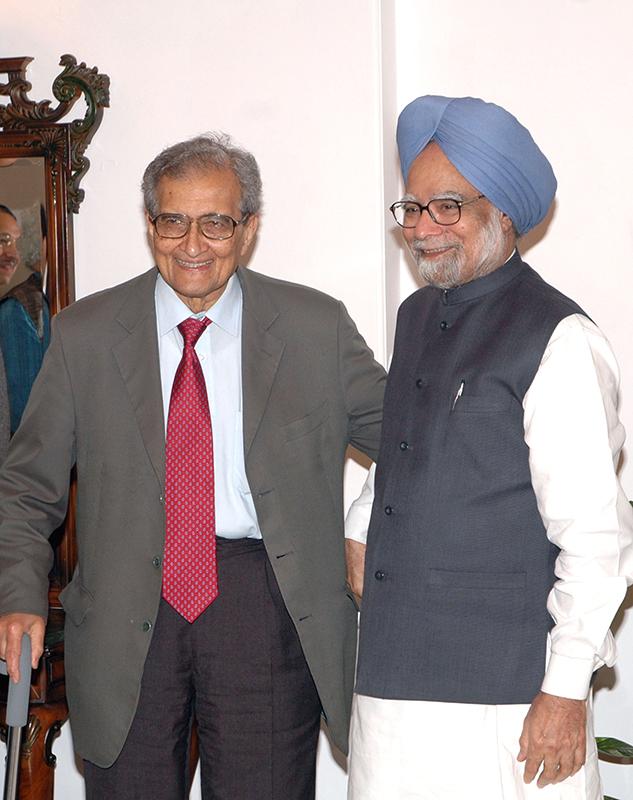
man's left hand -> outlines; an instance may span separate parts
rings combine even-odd
[[[363,591],[364,571],[365,556],[366,546],[362,543],[351,539],[345,538],[345,552],[347,571],[347,582],[352,591],[355,596],[357,604],[360,608],[360,603]]]
[[[525,719],[520,740],[520,750],[517,761],[525,762],[524,783],[532,783],[542,763],[543,767],[537,781],[538,788],[561,782],[578,771],[584,763],[586,755],[586,701],[564,698],[540,692],[533,701]]]

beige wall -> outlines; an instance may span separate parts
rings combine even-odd
[[[144,165],[162,146],[210,128],[228,131],[258,156],[264,179],[265,215],[251,267],[267,273],[311,284],[342,298],[380,359],[386,361],[397,303],[416,286],[384,210],[400,191],[394,140],[396,114],[405,103],[421,93],[472,94],[504,104],[526,123],[554,164],[560,186],[556,210],[546,235],[529,249],[526,257],[545,277],[583,304],[610,337],[623,367],[622,404],[625,425],[633,432],[633,347],[630,336],[633,242],[629,191],[633,167],[626,148],[633,135],[630,33],[633,21],[633,6],[623,0],[454,0],[450,4],[421,0],[297,0],[235,1],[93,0],[2,0],[1,55],[36,55],[31,72],[34,99],[49,97],[60,54],[70,52],[112,76],[111,106],[88,153],[93,165],[83,182],[87,195],[75,225],[77,292],[80,297],[143,271],[151,263],[144,240],[139,184]],[[612,690],[600,690],[596,705],[600,731],[632,740],[633,681],[624,682],[622,673],[633,668],[633,622],[628,618],[617,634],[622,653]],[[323,740],[319,755],[318,800],[344,800],[346,777]],[[66,730],[59,745],[58,796],[72,800],[83,797]],[[622,767],[606,774],[608,791],[621,798],[633,795],[633,770]],[[361,479],[360,469],[351,469],[345,494],[352,497]],[[622,477],[633,498],[633,470],[627,458]]]

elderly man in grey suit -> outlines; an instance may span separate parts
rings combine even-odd
[[[375,458],[380,430],[384,374],[340,302],[311,289],[266,277],[237,266],[253,244],[259,219],[261,183],[255,159],[222,136],[204,136],[166,149],[147,168],[143,183],[149,239],[157,267],[124,284],[79,301],[56,317],[52,343],[0,479],[0,650],[14,675],[21,631],[31,633],[35,661],[41,652],[51,554],[47,538],[65,516],[70,467],[77,466],[77,570],[65,591],[67,688],[75,746],[84,759],[88,799],[185,798],[187,742],[194,713],[199,726],[203,796],[209,800],[307,800],[314,796],[315,754],[321,714],[338,746],[345,750],[356,645],[356,608],[346,578],[342,524],[342,469],[348,444]]]

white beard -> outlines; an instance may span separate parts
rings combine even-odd
[[[438,288],[449,289],[488,274],[501,265],[507,242],[501,223],[502,212],[495,208],[491,213],[489,221],[480,229],[475,247],[478,263],[466,281],[464,279],[467,266],[463,247],[459,241],[454,242],[438,239],[436,246],[440,247],[449,244],[456,245],[438,258],[430,259],[425,257],[424,250],[433,247],[435,237],[427,237],[423,239],[414,239],[409,244],[409,248],[416,262],[420,277],[427,283]]]

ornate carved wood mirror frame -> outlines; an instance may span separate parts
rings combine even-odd
[[[73,237],[73,214],[78,213],[85,192],[78,186],[90,165],[84,153],[101,122],[104,109],[109,105],[109,77],[82,63],[78,64],[73,55],[62,55],[60,64],[64,69],[53,82],[52,91],[58,103],[54,108],[49,100],[35,102],[28,97],[31,86],[26,77],[27,66],[33,59],[29,57],[0,58],[0,95],[10,98],[7,104],[0,103],[0,164],[9,166],[21,159],[42,159],[44,179],[43,195],[46,224],[46,279],[44,288],[52,316],[74,300]],[[60,532],[56,538],[56,564],[53,575],[51,599],[54,606],[59,590],[69,582],[75,562],[72,503],[65,535]],[[68,122],[60,122],[82,96],[86,101],[85,117]],[[4,169],[0,166],[0,187]],[[1,82],[6,74],[6,83]]]
[[[32,278],[31,273],[39,273],[45,281],[35,278],[35,290],[40,311],[47,302],[51,316],[74,300],[73,241],[73,215],[78,212],[85,193],[79,185],[89,166],[85,151],[101,121],[104,108],[109,105],[109,77],[65,54],[60,61],[63,70],[54,81],[52,91],[58,103],[54,108],[49,100],[36,102],[27,97],[32,87],[26,77],[27,66],[33,59],[29,57],[0,58],[0,99],[9,98],[8,103],[0,105],[0,203],[11,209],[13,218],[12,198],[16,199],[16,221],[20,230],[19,241],[10,232],[1,252],[14,252],[14,257],[5,260],[2,292],[15,296]],[[52,536],[55,554],[49,597],[49,615],[44,654],[37,671],[32,675],[29,717],[21,749],[19,787],[19,797],[25,800],[40,800],[53,797],[53,770],[56,760],[52,750],[53,742],[67,716],[63,662],[63,614],[58,599],[60,590],[70,581],[76,561],[74,529],[74,493],[72,488],[66,524]],[[81,97],[86,105],[85,117],[68,122],[62,121]],[[28,236],[28,246],[24,247],[28,225],[33,228]],[[22,269],[29,279],[17,277]],[[11,282],[17,283],[14,294]],[[14,342],[21,343],[21,335]]]

